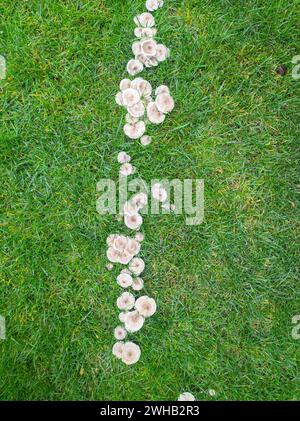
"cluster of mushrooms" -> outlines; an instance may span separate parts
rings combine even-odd
[[[140,347],[131,341],[123,342],[128,333],[132,334],[140,330],[143,326],[146,319],[150,317],[155,313],[157,308],[156,301],[152,298],[146,295],[135,298],[133,292],[138,292],[142,290],[144,286],[144,282],[141,276],[145,268],[144,260],[139,255],[141,248],[141,244],[144,239],[144,235],[138,231],[143,221],[142,217],[139,213],[148,202],[148,195],[141,192],[132,196],[129,200],[125,202],[123,209],[123,215],[125,224],[130,230],[135,231],[135,236],[126,236],[122,234],[112,234],[107,237],[107,257],[110,262],[107,266],[108,270],[113,270],[113,264],[120,264],[128,267],[122,269],[116,278],[116,282],[124,291],[118,298],[116,303],[119,310],[119,321],[122,323],[117,326],[114,331],[114,336],[117,341],[114,345],[112,351],[114,355],[128,365],[134,364],[139,360],[141,353]],[[120,165],[120,174],[124,176],[132,175],[134,167],[130,164],[131,158],[126,152],[123,151],[118,154],[118,161]]]
[[[137,297],[133,295],[144,289],[144,282],[141,276],[145,268],[144,260],[139,255],[144,236],[140,229],[143,223],[142,211],[148,202],[148,193],[140,192],[131,197],[124,205],[122,215],[126,227],[135,233],[132,235],[112,234],[107,237],[107,257],[110,263],[106,267],[111,271],[116,263],[127,267],[121,269],[115,281],[123,290],[116,303],[119,311],[119,318],[120,324],[114,329],[114,336],[117,341],[114,345],[112,351],[114,355],[128,365],[135,364],[140,358],[141,350],[138,344],[125,340],[128,336],[137,332],[142,328],[146,320],[155,314],[157,307],[155,299],[145,295]],[[115,97],[117,104],[126,109],[126,123],[124,127],[124,134],[131,139],[140,139],[141,144],[145,146],[151,144],[151,137],[146,135],[146,125],[150,123],[161,124],[174,107],[174,101],[167,86],[161,85],[154,92],[150,83],[145,79],[138,77],[132,80],[128,78],[122,79],[119,86],[120,90]],[[163,0],[147,0],[146,7],[148,11],[136,16],[134,20],[136,25],[135,35],[138,39],[132,47],[135,58],[128,63],[127,70],[130,76],[134,76],[146,67],[155,66],[166,59],[169,55],[169,50],[163,45],[155,41],[156,30],[154,17],[150,12],[154,11],[163,6]],[[120,177],[128,177],[135,173],[135,168],[131,162],[131,156],[122,150],[118,155]],[[165,202],[167,198],[167,193],[160,183],[156,183],[151,190],[153,198],[161,202]]]
[[[153,16],[150,12],[145,12],[134,17],[134,22],[136,26],[134,34],[137,39],[132,45],[132,50],[134,58],[129,61],[127,65],[127,71],[129,75],[134,76],[143,71],[144,68],[154,67],[168,58],[170,54],[169,49],[164,45],[156,41],[155,37],[157,34],[157,30],[155,26],[155,20]],[[153,11],[163,6],[163,2],[153,1],[146,6],[149,11]]]
[[[153,98],[153,90],[151,84],[145,79],[138,77],[131,81],[130,79],[123,79],[120,83],[120,89],[115,98],[117,104],[125,108],[127,112],[125,118],[126,122],[123,129],[126,136],[132,140],[141,139],[141,144],[146,145],[150,143],[148,137],[145,140],[146,123],[159,124],[163,123],[167,115],[173,110],[175,105],[173,97],[171,96],[169,88],[165,85],[160,86],[155,90]]]

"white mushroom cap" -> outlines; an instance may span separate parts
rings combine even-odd
[[[124,219],[125,225],[129,228],[133,230],[139,229],[143,222],[143,218],[138,214],[136,214],[131,216],[129,215],[125,215]]]
[[[140,258],[136,257],[132,259],[129,265],[129,268],[131,272],[137,276],[138,276],[143,272],[145,268],[145,264],[143,260]]]
[[[134,105],[135,106],[129,107],[127,109],[129,114],[131,114],[134,118],[138,118],[142,117],[145,113],[145,107],[144,105],[141,101]]]
[[[125,163],[121,165],[120,170],[120,174],[123,176],[128,176],[132,174],[133,174],[134,170],[132,165],[129,163]]]
[[[148,62],[149,65],[153,67],[156,66],[158,66],[159,63],[157,59],[155,58],[157,57],[149,57]]]
[[[137,255],[140,251],[141,246],[139,242],[137,240],[129,238],[126,249],[126,251],[132,255],[133,256]]]
[[[117,234],[114,239],[113,244],[114,249],[115,249],[120,252],[122,252],[124,251],[127,244],[127,237],[126,237],[123,235],[121,235]]]
[[[144,286],[144,282],[142,278],[138,277],[134,279],[133,280],[132,286],[131,286],[134,291],[138,291],[142,290]]]
[[[121,80],[120,85],[120,90],[123,91],[129,88],[130,88],[131,84],[131,83],[130,79],[124,78],[126,79]]]
[[[125,117],[126,122],[131,125],[132,125],[136,124],[139,120],[139,119],[132,116],[131,114],[127,113]]]
[[[152,31],[156,28],[143,28],[142,31],[142,38],[151,38],[153,37],[153,33],[156,31]]]
[[[141,96],[146,97],[150,97],[152,93],[152,88],[151,84],[147,81],[145,80],[141,80],[143,81],[139,81],[138,85],[138,89]]]
[[[145,12],[141,14],[137,17],[137,20],[142,27],[153,27],[155,24],[155,20],[152,14],[147,12]]]
[[[142,296],[137,299],[135,303],[135,308],[142,316],[147,317],[151,317],[156,311],[157,307],[156,303],[154,299],[147,296]]]
[[[141,42],[139,41],[137,41],[133,43],[132,46],[132,51],[135,56],[141,53]]]
[[[189,392],[185,392],[183,393],[179,396],[178,401],[194,401],[196,400],[194,396]]]
[[[153,198],[161,202],[165,202],[167,199],[167,192],[165,188],[159,183],[154,183],[151,189],[151,190]]]
[[[162,85],[158,87],[155,91],[155,95],[158,96],[160,94],[161,94],[165,93],[170,94],[170,92],[169,88],[165,85]]]
[[[115,240],[118,235],[119,234],[111,234],[107,237],[106,241],[107,245],[111,247],[113,246]]]
[[[161,112],[159,111],[155,102],[152,102],[147,105],[147,115],[151,123],[156,124],[161,124],[165,119],[165,115]]]
[[[151,143],[152,139],[150,136],[145,135],[141,137],[140,141],[143,146],[147,146]]]
[[[143,65],[139,60],[133,59],[129,61],[127,65],[127,70],[129,74],[133,76],[139,73],[143,70]]]
[[[112,349],[112,351],[113,355],[120,359],[122,358],[124,347],[124,342],[118,342],[116,343],[115,343]]]
[[[152,57],[156,55],[157,47],[157,46],[156,42],[152,39],[147,39],[149,40],[146,40],[141,43],[141,47],[142,53],[148,56]]]
[[[146,56],[146,55],[142,53],[138,55],[137,54],[136,59],[147,67],[148,60],[148,56]]]
[[[139,83],[144,80],[143,78],[139,77],[136,78],[131,81],[131,88],[136,90],[139,91],[139,87]],[[139,92],[140,94],[141,97],[141,93]]]
[[[140,95],[138,91],[130,87],[130,88],[125,89],[122,93],[123,104],[127,107],[131,107],[138,103],[140,100]]]
[[[139,242],[145,241],[144,240],[144,234],[140,232],[137,232],[135,236],[135,239]]]
[[[143,97],[151,96],[152,91],[152,87],[150,83],[146,80],[142,78],[135,78],[131,83],[131,87],[139,92],[140,96]]]
[[[106,269],[110,271],[113,269],[114,265],[112,263],[108,263],[106,266]]]
[[[162,44],[158,44],[157,47],[156,52],[156,56],[155,56],[158,61],[161,62],[165,60],[166,60],[167,57],[169,57],[169,50],[166,46]]]
[[[127,333],[124,327],[120,326],[117,326],[114,331],[114,336],[117,340],[121,341],[121,340],[125,339],[125,338],[127,334]]]
[[[146,2],[146,6],[147,10],[152,11],[156,11],[160,6],[159,0],[147,0]]]
[[[129,311],[131,312],[127,312],[125,318],[125,327],[128,332],[133,333],[138,331],[143,327],[144,321],[144,317],[140,315],[138,311]]]
[[[130,269],[124,268],[126,269],[123,269],[122,268],[121,273],[125,273],[131,275],[133,274],[128,270]]]
[[[125,312],[120,312],[119,315],[119,319],[123,324],[125,322],[125,318],[126,314]]]
[[[124,251],[120,253],[119,262],[120,263],[125,265],[129,263],[132,259],[133,256],[125,250]]]
[[[118,92],[115,97],[115,99],[116,103],[120,106],[123,106],[124,105],[123,102],[122,92]]]
[[[139,27],[138,27],[134,29],[134,35],[138,38],[142,38],[143,34],[143,29],[145,28]]]
[[[124,127],[124,132],[128,138],[129,137],[131,139],[138,139],[143,136],[144,132],[145,134],[146,127],[144,122],[142,121],[138,121],[138,122],[132,125],[127,123]]]
[[[147,194],[143,192],[139,192],[131,198],[131,201],[133,205],[134,205],[140,210],[145,206],[146,206],[148,202],[148,198]]]
[[[118,155],[117,159],[120,164],[129,163],[131,161],[131,157],[126,152],[122,151],[118,153]]]
[[[119,262],[120,254],[117,250],[112,247],[109,247],[106,254],[107,254],[107,257],[110,262],[115,263]]]
[[[122,273],[118,275],[117,280],[118,284],[123,288],[127,288],[131,286],[133,282],[131,275],[123,273]]]
[[[132,216],[137,214],[139,211],[139,210],[136,204],[129,200],[130,201],[125,202],[123,209],[124,215]]]
[[[125,202],[123,209],[124,215],[132,216],[138,214],[139,210],[140,210],[137,204],[131,200]]]
[[[170,95],[166,93],[162,93],[162,94],[157,95],[156,100],[155,102],[158,109],[160,111],[164,113],[168,113],[172,111],[173,110],[175,105],[174,100]]]
[[[134,364],[139,360],[141,353],[140,347],[134,343],[132,342],[127,342],[124,344],[124,348],[122,350],[122,360],[125,364],[130,365]]]
[[[117,307],[121,310],[131,310],[134,306],[135,300],[134,296],[131,293],[127,292],[123,292],[119,298],[118,296],[117,303]]]

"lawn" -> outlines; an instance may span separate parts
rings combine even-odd
[[[6,318],[6,340],[0,340],[0,399],[8,400],[176,400],[180,392],[190,391],[200,400],[300,400],[300,341],[292,338],[292,317],[300,312],[298,265],[299,261],[299,199],[299,164],[297,160],[299,132],[299,81],[292,78],[292,57],[299,54],[297,1],[289,0],[165,0],[165,6],[155,13],[159,39],[171,49],[171,59],[140,74],[155,86],[167,83],[176,102],[175,109],[160,127],[151,126],[152,144],[146,148],[127,139],[121,130],[125,115],[114,99],[131,53],[135,15],[145,10],[144,0],[39,0],[21,1],[7,0],[0,3],[0,52],[7,60],[7,78],[0,82],[1,214],[0,314]],[[118,312],[115,303],[121,290],[114,280],[119,270],[106,271],[106,237],[113,232],[124,232],[124,225],[113,216],[96,213],[96,183],[102,178],[117,178],[119,165],[116,158],[120,149],[129,152],[140,175],[148,181],[154,178],[199,178],[205,180],[205,221],[199,226],[185,226],[184,216],[162,215],[145,217],[142,255],[146,260],[145,292],[157,299],[158,311],[132,339],[141,345],[142,357],[135,366],[126,366],[112,356],[113,330],[118,323]],[[284,75],[275,71],[280,66],[285,66]],[[216,396],[208,395],[211,388]]]

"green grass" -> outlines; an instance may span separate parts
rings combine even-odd
[[[82,1],[36,0],[19,2],[7,0],[0,5],[0,52],[7,60],[7,79],[1,82],[0,108],[1,180],[1,217],[0,314],[6,317],[7,339],[0,341],[0,397],[4,400],[87,400],[176,400],[181,391],[191,391],[200,400],[299,400],[299,342],[291,337],[292,317],[300,313],[297,236],[299,173],[297,154],[300,81],[293,80],[291,58],[298,53],[296,1],[234,0],[166,0],[164,8],[155,13],[160,38],[171,50],[171,58],[158,67],[141,74],[154,85],[169,84],[177,106],[162,126],[148,130],[154,140],[148,149],[128,141],[122,133],[123,111],[114,103],[119,81],[126,76],[125,66],[131,55],[133,16],[144,10],[144,0],[98,0]],[[106,272],[106,235],[125,229],[112,217],[98,215],[95,209],[97,181],[102,178],[116,178],[118,172],[117,153],[121,150],[129,151],[142,177],[149,181],[153,178],[205,178],[205,222],[197,227],[185,226],[183,216],[146,216],[143,227],[146,237],[142,251],[147,266],[144,277],[147,293],[157,299],[159,311],[133,339],[142,347],[142,358],[135,366],[127,367],[112,357],[113,330],[119,319],[115,301],[120,291],[114,279],[118,271]],[[283,63],[288,69],[284,76],[277,75],[275,70]],[[217,390],[214,399],[207,394],[208,388]]]

